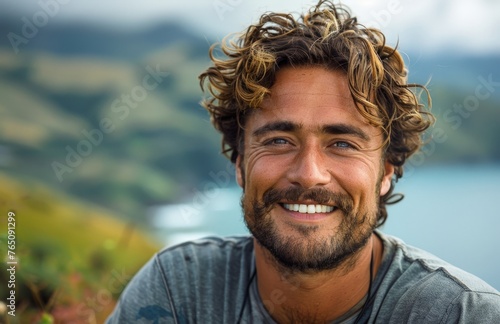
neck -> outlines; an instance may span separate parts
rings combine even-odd
[[[374,277],[381,261],[383,246],[381,241],[374,233],[367,244],[357,253],[352,256],[336,269],[314,273],[303,273],[291,272],[277,265],[276,261],[270,259],[269,252],[255,241],[255,250],[258,290],[265,307],[270,315],[278,322],[289,322],[293,321],[306,322],[327,322],[337,319],[359,304],[362,299],[367,295],[370,284],[370,272]],[[371,272],[369,266],[374,266]],[[373,265],[371,261],[373,255]]]

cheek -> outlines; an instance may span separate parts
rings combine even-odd
[[[350,163],[337,164],[332,170],[332,174],[338,186],[341,191],[350,195],[356,205],[360,206],[366,203],[371,203],[370,201],[376,202],[378,199],[378,194],[376,194],[377,188],[377,182],[379,178],[378,172],[374,172],[373,169],[364,163],[350,161]]]
[[[256,160],[250,160],[247,166],[246,170],[246,174],[247,178],[246,179],[248,184],[254,186],[265,185],[269,181],[272,174],[273,167],[270,166],[262,161]]]
[[[276,185],[284,176],[284,165],[270,156],[258,156],[249,156],[245,170],[245,175],[246,189],[262,194],[263,192]]]

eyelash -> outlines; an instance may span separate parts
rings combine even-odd
[[[272,145],[283,145],[291,143],[287,140],[282,138],[274,138],[270,140],[265,144]],[[286,143],[277,143],[278,141],[284,142]]]
[[[345,141],[338,141],[336,142],[332,145],[341,149],[352,149],[355,147],[349,143]],[[340,143],[344,145],[343,146],[339,146],[338,144]]]
[[[265,143],[265,145],[273,145],[278,146],[290,144],[291,143],[287,140],[282,138],[272,138]],[[350,149],[354,149],[355,147],[351,144],[349,142],[343,141],[335,141],[331,146],[341,149],[347,150]]]

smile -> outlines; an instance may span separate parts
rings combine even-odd
[[[295,211],[295,212],[312,214],[317,213],[328,213],[332,212],[335,208],[336,207],[331,206],[316,204],[281,204],[284,208],[290,211]]]

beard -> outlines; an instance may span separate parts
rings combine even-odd
[[[366,245],[376,227],[378,206],[366,211],[354,211],[354,203],[352,197],[346,194],[335,193],[323,188],[305,189],[298,187],[283,190],[270,189],[265,192],[260,203],[257,199],[248,200],[243,193],[241,201],[246,225],[259,244],[269,251],[279,265],[293,272],[312,273],[339,268],[352,256]],[[316,204],[329,205],[334,205],[342,215],[341,223],[326,236],[317,234],[323,228],[318,225],[299,224],[291,222],[286,224],[294,229],[294,235],[287,235],[280,230],[269,212],[275,208],[282,208],[277,204],[281,201],[299,201],[302,200],[313,200]]]

